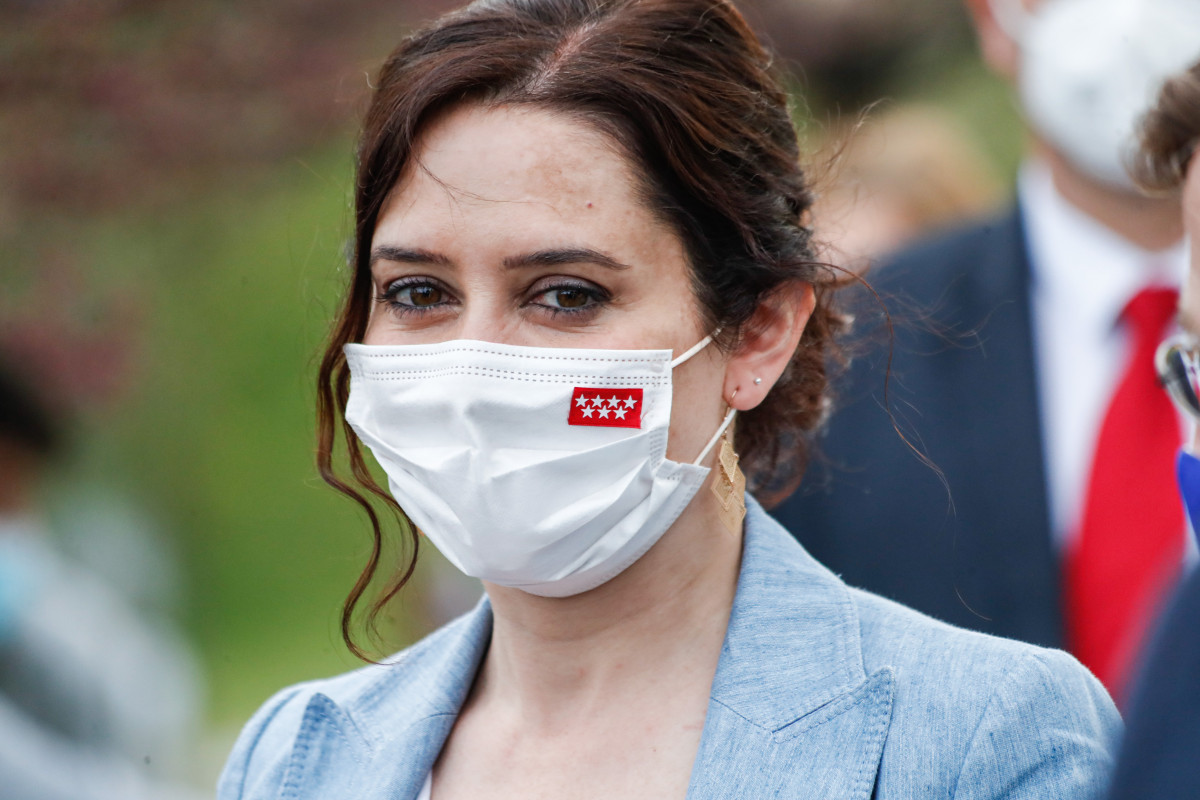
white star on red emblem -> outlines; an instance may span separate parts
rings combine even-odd
[[[580,394],[576,401],[576,405],[581,407],[586,405],[588,401],[586,397]]]
[[[624,419],[627,412],[627,410],[622,408],[617,408],[614,412],[618,419]]]
[[[581,411],[584,417],[592,417],[594,409],[590,408],[585,408]]]
[[[632,397],[628,397],[624,399],[624,403],[627,408],[633,408],[636,404],[637,401]]]
[[[602,408],[599,412],[601,418],[608,418],[610,412],[608,409]]]

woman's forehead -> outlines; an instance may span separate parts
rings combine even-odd
[[[676,239],[675,233],[648,208],[622,151],[606,135],[568,116],[531,108],[466,106],[435,119],[419,138],[409,170],[387,199],[376,226],[374,240],[401,240],[410,247],[498,246],[540,249],[547,245],[583,245],[623,251],[625,258],[643,259],[648,249],[661,249],[663,238]]]
[[[494,106],[469,105],[457,108],[432,120],[417,139],[411,173],[396,189],[403,194],[407,185],[424,179],[464,199],[510,202],[557,200],[602,194],[611,199],[637,199],[631,167],[608,137],[576,119],[545,110],[519,106]]]

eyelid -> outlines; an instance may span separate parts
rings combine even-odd
[[[426,275],[401,276],[387,283],[383,289],[376,292],[374,299],[392,313],[406,315],[430,313],[440,308],[458,303],[458,299],[445,283]],[[432,287],[445,294],[447,298],[442,301],[428,306],[422,306],[398,301],[398,296],[407,289],[417,288],[424,286]]]
[[[608,290],[590,281],[562,276],[556,276],[546,280],[540,280],[529,290],[529,298],[525,305],[536,307],[540,313],[546,313],[555,316],[578,316],[594,314],[609,303],[612,296]],[[545,302],[538,302],[544,295],[563,290],[573,290],[582,292],[589,298],[589,302],[579,307],[564,307]]]
[[[571,276],[555,275],[540,278],[532,284],[528,291],[530,295],[536,296],[557,289],[577,289],[587,291],[607,299],[611,296],[611,292],[602,286],[590,280]]]
[[[436,287],[444,291],[450,292],[449,287],[442,281],[429,275],[408,275],[385,281],[379,294],[392,294],[401,289],[415,286],[428,285]]]

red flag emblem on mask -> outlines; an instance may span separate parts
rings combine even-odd
[[[640,428],[642,408],[643,392],[642,388],[592,388],[576,387],[573,391],[568,419],[570,425]]]

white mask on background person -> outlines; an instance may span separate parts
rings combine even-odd
[[[346,419],[386,472],[391,493],[415,524],[454,565],[470,576],[544,596],[560,597],[581,593],[607,582],[641,557],[680,515],[711,471],[700,464],[734,417],[732,409],[694,463],[678,463],[665,459],[672,397],[672,370],[710,343],[711,335],[672,362],[670,350],[602,350],[529,347],[460,340],[437,344],[389,346],[349,344],[344,349],[351,375]]]
[[[1141,118],[1151,107],[1164,80],[1200,59],[1200,0],[1043,0],[1033,13],[1025,10],[1020,0],[989,0],[998,23],[1020,47],[1019,89],[1022,105],[1030,126],[1075,167],[1094,179],[1123,190],[1135,189],[1126,168],[1137,147],[1136,130]]]

